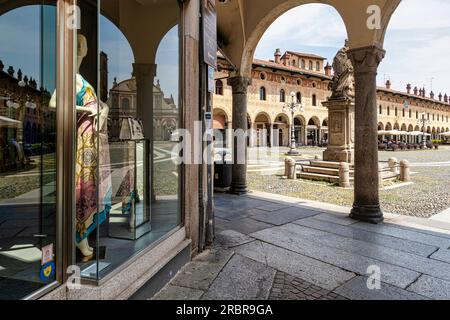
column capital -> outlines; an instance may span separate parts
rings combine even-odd
[[[252,84],[252,79],[247,77],[239,76],[235,76],[237,77],[232,77],[227,79],[227,84],[232,87],[232,93],[235,94],[246,94],[248,89],[248,86]]]
[[[379,64],[385,56],[386,51],[376,46],[370,46],[366,47],[359,48],[348,50],[348,56],[352,63],[354,68],[355,74],[361,73],[365,73],[369,72],[376,73]]]
[[[138,78],[139,77],[155,77],[157,72],[157,66],[156,64],[148,63],[133,63],[133,76]]]

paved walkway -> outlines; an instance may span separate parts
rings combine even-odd
[[[239,197],[224,194],[216,196],[216,226],[217,238],[215,246],[210,250],[201,254],[188,264],[154,299],[180,299],[184,300],[211,299],[239,300],[246,299],[450,299],[450,225],[440,221],[387,214],[385,224],[374,225],[357,222],[348,218],[348,208],[276,195],[271,195],[255,192],[250,195]],[[377,285],[376,273],[379,269],[381,284],[380,289],[369,289],[368,282],[372,287]]]

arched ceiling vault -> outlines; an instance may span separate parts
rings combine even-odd
[[[284,13],[291,9],[301,5],[314,3],[329,5],[336,9],[341,17],[346,28],[350,47],[352,49],[371,46],[383,47],[385,33],[391,17],[401,0],[324,0],[320,1],[308,0],[230,0],[224,4],[217,2],[218,22],[218,41],[222,51],[226,54],[233,64],[239,68],[237,75],[249,76],[256,47],[264,33],[273,22]],[[374,5],[381,9],[381,28],[372,30],[367,27],[367,21],[370,16],[367,8]],[[301,20],[298,25],[301,26]]]

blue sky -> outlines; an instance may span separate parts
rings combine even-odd
[[[428,94],[432,83],[434,93],[450,93],[450,66],[449,62],[450,54],[450,0],[403,0],[392,18],[385,40],[385,47],[387,54],[379,69],[378,84],[383,85],[385,79],[390,79],[394,89],[405,91],[406,84],[410,83],[414,86],[425,86]],[[273,54],[276,49],[306,52],[319,54],[329,59],[330,63],[336,52],[342,45],[346,36],[345,28],[341,18],[335,10],[329,6],[317,4],[311,4],[302,6],[289,11],[275,21],[262,38],[256,50],[255,57],[265,59],[273,59]]]

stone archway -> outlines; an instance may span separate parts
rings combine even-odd
[[[267,113],[263,112],[261,112],[255,117],[254,124],[254,128],[256,136],[255,145],[257,147],[266,147],[271,145],[271,141],[270,136],[272,131],[271,128],[272,123],[271,122],[270,117]]]
[[[217,6],[218,16],[218,33],[222,51],[236,68],[229,83],[233,85],[233,107],[241,111],[243,120],[233,117],[233,121],[242,125],[247,106],[247,88],[242,87],[251,84],[251,71],[256,46],[267,28],[281,15],[291,9],[304,4],[313,3],[331,5],[341,17],[347,31],[349,42],[349,48],[348,55],[352,62],[355,72],[355,111],[354,115],[355,149],[355,174],[354,185],[355,199],[351,217],[363,221],[377,223],[383,220],[379,199],[378,150],[376,88],[376,77],[378,66],[384,56],[383,43],[386,30],[391,17],[401,0],[379,0],[375,3],[371,0],[349,0],[345,1],[335,0],[320,1],[304,0],[269,0],[265,1],[229,1]],[[367,9],[373,5],[377,5],[381,13],[381,24],[379,28],[367,28]],[[236,179],[241,183],[245,180],[244,166],[236,167],[235,174]]]
[[[320,129],[320,121],[317,117],[313,117],[308,121],[306,131],[307,129],[307,145],[312,146],[317,146],[319,143],[321,138]]]
[[[306,145],[307,140],[306,133],[306,119],[301,115],[296,115],[294,119],[294,127],[295,131],[296,143],[298,146],[302,146]]]
[[[285,114],[280,114],[275,117],[272,127],[272,132],[271,136],[272,140],[271,146],[289,146],[290,142],[290,131],[291,125],[289,117]]]

